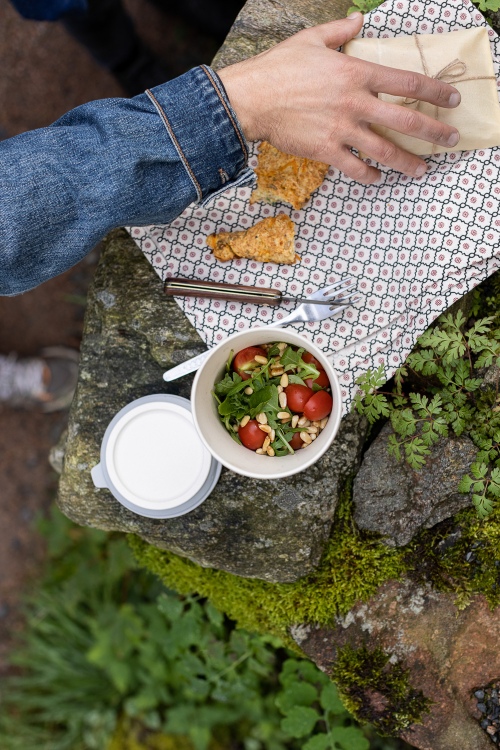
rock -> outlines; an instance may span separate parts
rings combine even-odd
[[[492,366],[478,370],[476,376],[482,378],[482,382],[480,388],[483,391],[492,389],[498,392],[500,383],[500,368],[496,365],[492,365]]]
[[[357,605],[343,618],[339,618],[333,627],[299,627],[292,629],[292,635],[302,650],[326,673],[333,674],[340,653],[348,646],[357,651],[364,647],[370,652],[380,648],[388,656],[387,673],[393,665],[403,673],[406,669],[409,689],[416,695],[419,691],[431,701],[430,711],[422,714],[422,724],[415,723],[398,733],[401,739],[422,750],[490,750],[491,741],[479,722],[481,718],[474,693],[478,686],[486,685],[500,676],[500,617],[490,609],[483,596],[473,597],[471,606],[459,612],[451,594],[438,593],[429,586],[420,587],[409,580],[386,582],[371,600]],[[364,684],[362,679],[355,696],[362,702],[359,714],[375,722],[390,720],[401,721],[401,716],[396,716],[383,690],[376,694],[368,685],[369,669]]]
[[[264,51],[304,28],[336,19],[345,17],[352,3],[348,0],[323,0],[319,3],[315,0],[248,0],[237,18],[222,47],[212,63],[215,69],[229,65]]]
[[[453,515],[471,503],[471,496],[457,492],[460,479],[468,472],[478,450],[467,436],[443,438],[431,448],[431,453],[421,471],[415,471],[404,461],[397,461],[388,451],[388,440],[393,431],[391,425],[387,423],[365,454],[359,471],[354,481],[353,496],[355,507],[354,517],[359,528],[382,534],[387,545],[400,546],[407,544],[420,528],[428,528]]]
[[[89,472],[99,461],[100,444],[105,430],[115,413],[132,400],[151,393],[170,392],[189,398],[192,376],[167,384],[162,379],[163,370],[202,352],[205,346],[174,300],[163,295],[161,282],[128,235],[121,230],[112,233],[105,244],[89,299],[81,355],[79,383],[70,414],[63,472],[60,481],[58,502],[64,513],[79,524],[137,534],[153,545],[187,557],[202,565],[269,581],[289,582],[304,576],[317,565],[330,532],[338,497],[344,483],[357,469],[366,430],[365,420],[354,414],[344,418],[338,438],[318,463],[305,472],[281,481],[255,481],[224,470],[214,493],[197,509],[184,517],[162,521],[140,517],[123,508],[107,490],[96,490]]]
[[[64,458],[66,450],[67,434],[67,430],[64,430],[57,444],[52,447],[49,453],[49,462],[56,473],[60,475],[63,470]]]

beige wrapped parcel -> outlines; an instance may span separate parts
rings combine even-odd
[[[379,93],[380,99],[414,109],[457,128],[460,134],[460,141],[453,149],[432,144],[378,125],[372,125],[372,129],[406,151],[420,155],[434,154],[446,151],[468,150],[500,146],[500,109],[496,79],[487,30],[483,27],[430,35],[405,35],[393,38],[356,38],[347,43],[343,49],[344,53],[367,61],[399,69],[415,71],[449,83],[460,91],[462,103],[455,109],[441,108],[426,102]]]

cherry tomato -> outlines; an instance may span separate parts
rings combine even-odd
[[[238,434],[241,441],[244,446],[254,451],[262,447],[263,444],[266,437],[266,433],[260,429],[256,420],[250,420],[244,427],[240,426],[238,429]]]
[[[289,442],[290,446],[295,450],[297,450],[301,448],[303,444],[303,442],[300,436],[300,433],[296,432],[293,436],[291,440]]]
[[[321,364],[313,355],[308,352],[304,352],[301,357],[304,362],[310,364],[314,364],[317,369],[321,371],[325,369],[323,367]]]
[[[310,378],[306,379],[305,382],[308,387],[311,388],[313,383],[323,388],[328,388],[330,385],[329,379],[324,370],[319,370],[319,375],[314,381]]]
[[[253,358],[257,355],[266,357],[266,351],[260,347],[251,346],[239,351],[234,358],[232,365],[233,369],[241,376],[243,380],[248,380],[251,376],[253,370],[260,366]]]
[[[313,395],[312,389],[300,384],[289,384],[284,390],[287,397],[287,404],[290,410],[298,413],[302,413],[305,405]]]
[[[306,403],[303,410],[304,416],[311,421],[320,420],[329,415],[332,409],[333,403],[332,396],[326,391],[317,391]]]

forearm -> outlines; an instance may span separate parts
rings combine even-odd
[[[190,204],[220,189],[237,175],[245,164],[247,156],[244,138],[211,69],[197,68],[182,76],[133,99],[116,99],[93,102],[71,111],[50,127],[24,134],[0,143],[0,294],[15,294],[29,289],[74,265],[112,228],[126,224],[141,225],[170,222]]]

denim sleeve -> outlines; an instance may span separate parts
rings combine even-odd
[[[202,66],[132,99],[112,99],[95,101],[72,110],[49,127],[25,133],[0,143],[0,295],[12,295],[25,291],[66,270],[80,260],[110,229],[120,226],[171,222],[192,202],[206,199],[229,186],[249,180],[249,170],[245,167],[248,155],[245,139],[219,79],[210,68]]]

